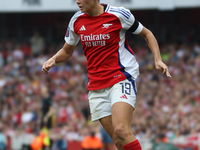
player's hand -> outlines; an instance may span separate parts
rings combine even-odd
[[[42,72],[46,74],[48,74],[49,69],[53,67],[54,65],[55,67],[56,62],[54,57],[51,58],[44,63],[42,67]]]
[[[171,76],[168,69],[167,65],[165,64],[161,61],[155,61],[155,65],[156,69],[160,70],[164,75],[165,73],[167,77],[171,77]]]

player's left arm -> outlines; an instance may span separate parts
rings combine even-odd
[[[154,56],[155,64],[156,69],[160,70],[164,75],[165,73],[167,77],[171,77],[170,72],[169,74],[168,66],[164,63],[163,63],[160,53],[159,47],[157,41],[155,37],[151,31],[144,27],[143,27],[142,31],[137,35],[139,35],[144,38],[148,46],[152,52]]]
[[[159,47],[156,39],[152,33],[151,31],[144,27],[141,23],[136,20],[134,16],[130,11],[130,10],[123,8],[119,9],[121,10],[116,10],[120,12],[120,13],[119,17],[122,25],[122,28],[128,31],[133,33],[134,34],[139,35],[144,38],[148,45],[154,56],[156,70],[157,69],[161,71],[167,75],[167,77],[171,77],[171,76],[168,69],[167,65],[163,63],[162,59],[161,58]]]

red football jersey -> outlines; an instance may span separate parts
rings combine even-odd
[[[126,31],[134,27],[135,28],[133,32],[134,34],[138,34],[142,31],[143,27],[141,23],[137,25],[134,24],[136,21],[134,17],[129,10],[122,7],[114,7],[106,4],[104,13],[98,16],[88,16],[86,13],[78,12],[71,18],[65,38],[66,42],[71,45],[75,45],[81,40],[83,47],[84,53],[87,59],[88,63],[87,72],[88,70],[88,85],[87,83],[88,90],[96,90],[105,88],[114,85],[114,84],[127,78],[130,79],[136,79],[139,74],[139,66],[132,50],[129,46],[125,36]]]

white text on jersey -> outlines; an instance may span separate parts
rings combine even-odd
[[[80,37],[81,41],[84,42],[86,47],[99,46],[106,46],[106,40],[110,39],[110,35],[108,34],[100,34],[92,35],[94,34],[87,35],[81,34]]]
[[[110,38],[109,34],[102,34],[92,35],[94,34],[87,35],[81,34],[80,37],[81,37],[81,41],[91,41],[104,40],[110,39]]]

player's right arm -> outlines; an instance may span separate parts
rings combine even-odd
[[[42,67],[42,72],[46,74],[48,73],[49,69],[56,65],[57,63],[61,63],[66,61],[67,60],[71,57],[76,46],[77,45],[69,45],[69,44],[65,42],[64,46],[53,56],[44,63]]]
[[[63,47],[53,56],[44,63],[42,69],[42,73],[43,71],[46,75],[48,73],[49,69],[56,65],[57,63],[61,63],[69,59],[72,55],[74,50],[80,39],[78,34],[74,31],[74,24],[76,20],[79,16],[83,14],[80,10],[79,12],[75,13],[75,14],[71,19],[68,26],[66,34],[64,40],[65,38],[65,43]]]

